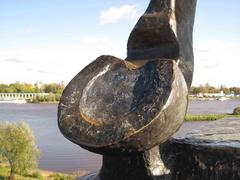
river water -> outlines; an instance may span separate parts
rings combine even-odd
[[[83,170],[90,171],[94,171],[98,170],[101,166],[101,156],[89,152],[70,142],[63,137],[58,129],[57,122],[57,104],[10,104],[0,103],[0,121],[7,121],[12,122],[25,121],[29,124],[33,131],[35,135],[37,142],[39,148],[41,152],[41,156],[39,162],[39,168],[47,170],[57,171],[62,172],[73,172]],[[227,101],[191,101],[188,110],[188,114],[203,114],[226,113],[231,113],[236,106],[240,106],[240,100],[229,100]],[[186,132],[206,123],[208,122],[187,122],[189,123],[184,123],[179,132],[174,135],[176,137],[183,136]]]

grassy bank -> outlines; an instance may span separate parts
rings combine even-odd
[[[192,101],[206,101],[217,100],[220,98],[218,97],[200,97],[193,95],[189,95],[189,100]],[[240,96],[234,96],[232,97],[227,97],[227,100],[240,100]]]
[[[185,120],[186,121],[213,121],[221,119],[227,117],[233,117],[240,118],[240,115],[224,114],[206,114],[204,115],[186,115]]]
[[[25,175],[20,175],[16,174],[15,177],[16,180],[71,180],[75,178],[76,176],[77,175],[64,174],[60,173],[52,172],[41,170],[36,170],[29,173]],[[8,166],[6,164],[0,163],[0,180],[7,180],[7,179],[9,175],[10,170]],[[84,175],[83,173],[82,175]]]

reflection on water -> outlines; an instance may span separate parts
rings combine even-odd
[[[0,121],[7,121],[14,122],[23,120],[27,122],[31,127],[36,137],[38,145],[41,151],[41,157],[39,163],[40,168],[49,170],[65,172],[71,172],[80,170],[95,171],[99,169],[101,165],[101,156],[89,152],[70,142],[63,137],[58,129],[57,124],[57,104],[0,104]],[[191,101],[188,110],[188,114],[200,114],[227,113],[231,113],[236,106],[240,106],[240,101]],[[205,124],[201,122],[197,123],[189,123],[185,123],[177,134],[175,135],[176,137],[184,135],[188,131],[194,129],[194,127],[198,127],[203,124]]]

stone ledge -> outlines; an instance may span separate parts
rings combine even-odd
[[[240,180],[240,119],[232,118],[227,118],[222,120],[221,120],[210,123],[209,124],[191,132],[187,134],[185,138],[179,139],[171,139],[167,142],[161,146],[162,158],[166,165],[171,171],[171,176],[167,179],[176,180]]]

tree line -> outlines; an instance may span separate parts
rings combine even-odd
[[[65,87],[64,83],[63,82],[59,83],[51,83],[47,84],[47,83],[38,82],[34,84],[25,83],[15,82],[16,83],[6,84],[0,84],[0,93],[51,93],[58,94],[62,93],[62,92]]]
[[[231,94],[240,95],[240,87],[226,87],[225,85],[219,86],[221,87],[216,87],[212,86],[207,83],[208,84],[197,86],[192,86],[190,90],[190,94],[194,94],[195,95],[201,93],[220,93],[222,91],[226,94]]]
[[[48,83],[50,84],[38,82],[34,84],[15,82],[17,83],[5,84],[0,84],[0,93],[49,93],[49,96],[43,97],[38,97],[34,100],[41,102],[46,101],[58,101],[65,87],[64,83],[63,82],[57,83]],[[240,87],[227,87],[223,85],[219,87],[215,87],[210,85],[208,83],[203,85],[197,86],[192,86],[190,90],[190,94],[194,94],[195,95],[201,93],[219,93],[222,91],[226,94],[231,94],[240,95]]]

